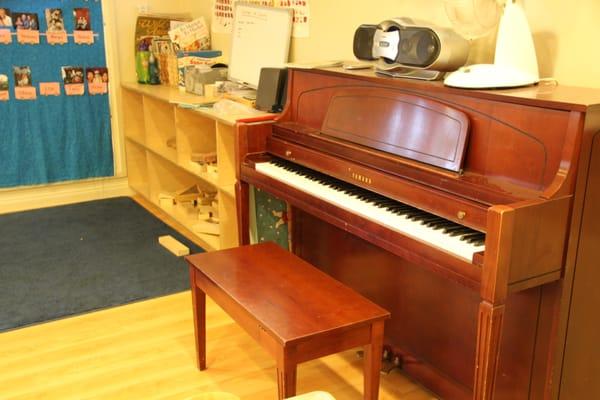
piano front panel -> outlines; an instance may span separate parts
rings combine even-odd
[[[424,269],[419,265],[385,251],[316,217],[295,208],[293,215],[294,252],[306,260],[359,292],[391,312],[392,318],[385,324],[386,343],[392,346],[397,353],[405,355],[404,370],[447,399],[470,399],[473,386],[477,323],[477,312],[480,300],[478,293]],[[510,295],[507,301],[499,366],[500,370],[494,400],[512,400],[520,398],[529,391],[529,379],[533,366],[540,297],[540,289],[536,288]]]

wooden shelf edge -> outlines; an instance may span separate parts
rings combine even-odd
[[[235,184],[230,184],[232,185],[222,185],[218,186],[218,190],[223,193],[230,197],[235,199]]]
[[[125,135],[125,139],[135,144],[136,145],[146,148],[147,147],[144,141],[141,140],[133,136]]]
[[[143,195],[138,193],[132,197],[135,201],[155,216],[195,244],[207,251],[212,251],[219,250],[220,246],[216,246],[211,243],[201,236],[208,236],[209,235],[199,235],[195,233],[172,216],[167,213],[161,208]],[[214,236],[216,242],[219,243],[219,236]]]

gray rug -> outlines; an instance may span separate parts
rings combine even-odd
[[[0,332],[23,326],[182,291],[189,288],[187,266],[182,258],[177,258],[158,244],[158,236],[170,234],[189,247],[192,253],[204,251],[184,238],[128,197],[103,200],[4,215],[0,215]]]

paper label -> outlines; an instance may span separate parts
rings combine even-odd
[[[0,101],[8,101],[9,99],[9,91],[0,91]]]
[[[46,34],[47,43],[53,45],[60,44],[64,44],[68,43],[67,31],[47,31]]]
[[[94,35],[93,31],[79,31],[77,30],[73,32],[73,34],[75,43],[80,44],[93,44],[94,42]]]
[[[107,83],[103,82],[99,83],[88,83],[88,90],[90,95],[95,95],[106,94],[108,91],[108,87]]]
[[[15,87],[15,95],[16,99],[21,100],[33,100],[37,99],[37,93],[36,88],[31,86],[26,86],[28,87]]]
[[[65,91],[67,96],[79,96],[83,95],[85,91],[84,84],[65,84]]]
[[[19,29],[17,31],[17,39],[20,44],[39,44],[40,42],[40,36],[39,31],[35,30]]]
[[[0,44],[11,44],[12,42],[12,35],[10,30],[8,29],[0,29]]]
[[[43,96],[60,96],[61,92],[60,90],[60,86],[58,82],[43,82],[41,83],[40,84],[40,94]]]

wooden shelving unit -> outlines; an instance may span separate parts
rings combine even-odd
[[[208,251],[238,246],[238,229],[236,215],[235,188],[236,178],[235,174],[236,120],[245,115],[221,115],[209,109],[193,110],[178,107],[180,103],[195,104],[205,101],[202,97],[184,93],[172,87],[142,85],[135,83],[124,83],[122,87],[122,94],[128,176],[130,187],[136,192],[195,235],[193,239]],[[217,192],[219,225],[219,235],[198,233],[193,227],[199,222],[197,208],[187,204],[168,204],[159,201],[160,194],[177,192],[197,184],[202,190]],[[191,160],[191,154],[198,152],[205,153],[214,151],[218,154],[216,167],[204,168]]]

